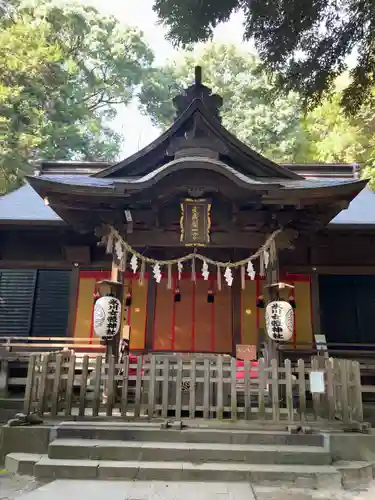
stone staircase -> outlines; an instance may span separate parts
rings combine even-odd
[[[369,462],[346,462],[332,463],[329,445],[329,437],[321,434],[292,434],[280,431],[245,430],[196,428],[179,429],[161,429],[159,425],[137,425],[130,423],[70,423],[61,424],[53,429],[47,455],[12,453],[6,457],[6,468],[11,472],[33,475],[39,480],[66,479],[100,479],[104,480],[123,479],[132,480],[250,482],[257,484],[278,485],[309,488],[338,488],[367,483],[373,479],[373,464]]]

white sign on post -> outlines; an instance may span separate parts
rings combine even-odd
[[[326,351],[328,350],[327,345],[326,336],[322,334],[317,334],[314,336],[315,338],[316,347],[317,351]]]
[[[325,392],[324,372],[320,371],[311,371],[310,374],[310,391],[311,393],[320,394],[324,394]]]

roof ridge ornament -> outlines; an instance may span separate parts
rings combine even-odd
[[[200,100],[215,118],[221,121],[220,115],[219,111],[223,104],[223,100],[220,95],[212,93],[212,89],[202,84],[202,66],[195,66],[195,79],[193,84],[185,89],[184,89],[182,93],[173,98],[173,103],[177,113],[176,118],[180,115],[196,100]]]

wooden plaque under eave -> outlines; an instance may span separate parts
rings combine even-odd
[[[184,199],[181,203],[181,218],[180,222],[181,230],[181,243],[187,246],[204,246],[210,244],[211,214],[211,201],[204,199]]]

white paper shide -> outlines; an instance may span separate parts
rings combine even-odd
[[[105,296],[98,299],[95,304],[93,317],[94,329],[96,335],[101,338],[106,337],[112,337],[118,333],[119,331],[121,319],[121,303],[117,298],[109,296]]]
[[[294,329],[294,312],[292,306],[287,301],[272,301],[267,305],[265,313],[267,334],[272,339],[276,341],[287,341],[292,338]]]

